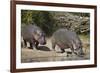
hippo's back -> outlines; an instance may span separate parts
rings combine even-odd
[[[61,28],[63,29],[60,29],[55,32],[54,33],[52,37],[52,42],[54,42],[61,47],[66,48],[70,48],[71,46],[72,44],[73,46],[73,41],[75,43],[79,43],[80,45],[81,42],[79,38],[75,32],[70,31],[65,28]]]
[[[64,40],[74,39],[78,39],[75,37],[77,37],[76,33],[68,30],[64,28],[63,28],[61,29],[60,29],[55,32],[54,31],[53,37],[58,40],[58,39],[61,40],[66,41]]]

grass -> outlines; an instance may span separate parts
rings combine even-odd
[[[79,38],[85,42],[86,41],[90,41],[90,35],[88,34],[89,35],[82,34],[78,36],[81,37]]]
[[[80,37],[80,38],[82,42],[84,52],[87,53],[91,52],[90,51],[90,35],[89,34],[87,35],[83,34],[78,36]]]

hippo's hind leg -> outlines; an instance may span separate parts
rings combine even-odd
[[[35,45],[36,49],[38,49],[38,46],[39,42],[37,41],[36,40]]]
[[[26,48],[27,46],[27,42],[24,38],[24,42],[23,47]]]
[[[53,51],[55,51],[55,47],[56,45],[53,41],[52,43],[52,47]]]

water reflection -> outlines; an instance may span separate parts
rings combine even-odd
[[[22,59],[22,63],[26,63],[35,62],[46,62],[50,61],[48,62],[53,61],[67,61],[71,60],[69,61],[74,60],[89,60],[91,58],[87,57],[81,58],[73,56],[69,57],[63,56],[59,57],[42,57],[34,58],[26,59]]]

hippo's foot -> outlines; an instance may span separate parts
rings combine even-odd
[[[67,53],[67,57],[71,56],[72,54],[72,52],[68,51],[69,52],[65,52]]]
[[[61,49],[61,53],[64,53],[66,51],[63,49]]]
[[[34,48],[39,49],[39,46],[37,45],[34,46],[36,47]]]
[[[39,47],[37,46],[34,48],[39,49]]]
[[[81,54],[79,55],[77,56],[79,57],[84,57],[85,54]]]
[[[60,52],[56,52],[59,53],[65,53],[65,51],[58,51]]]
[[[38,44],[40,43],[36,41],[35,42],[35,48],[38,49],[39,48]]]
[[[84,53],[78,54],[75,52],[74,53],[75,55],[79,57],[84,57],[85,54]]]
[[[28,47],[29,49],[33,49],[33,47]]]
[[[62,53],[66,53],[63,51],[59,52]]]

